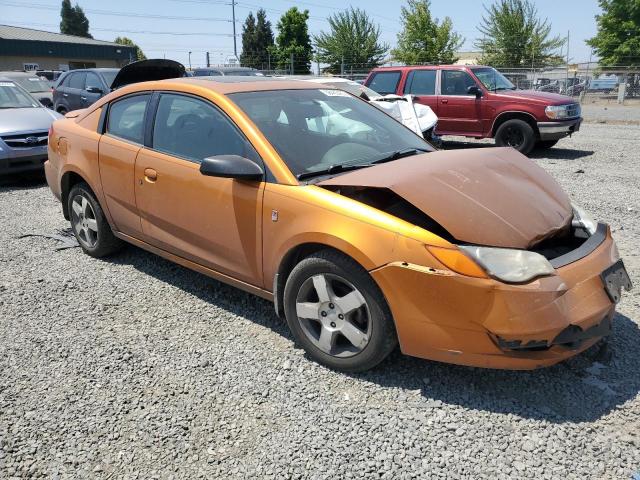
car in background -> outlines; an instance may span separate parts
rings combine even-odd
[[[188,75],[193,77],[212,76],[265,76],[262,72],[256,69],[247,67],[207,67],[205,68],[197,68],[190,71],[191,75]]]
[[[381,362],[399,343],[403,353],[429,359],[488,368],[531,369],[551,365],[582,352],[610,334],[622,288],[632,286],[607,224],[593,222],[569,197],[545,170],[511,148],[483,148],[436,152],[429,143],[369,103],[334,87],[300,81],[268,78],[206,77],[143,82],[140,74],[138,82],[113,92],[90,107],[55,122],[50,133],[49,159],[45,165],[47,181],[85,254],[98,258],[114,253],[124,241],[274,302],[276,313],[285,317],[296,343],[318,362],[342,371],[363,371]],[[333,131],[326,126],[340,117],[339,124],[357,123],[367,128],[352,132]]]
[[[37,99],[32,96],[16,82],[6,77],[0,77],[0,175],[4,175],[41,170],[47,157],[48,132],[53,121],[62,116],[41,104]]]
[[[54,87],[61,74],[64,73],[62,70],[37,70],[36,75],[40,77],[45,78],[46,80],[52,88]]]
[[[384,67],[373,69],[367,78],[365,85],[381,94],[414,95],[416,101],[430,107],[438,117],[437,135],[452,135],[476,138],[494,138],[497,145],[512,147],[525,154],[536,148],[551,148],[561,139],[578,131],[582,121],[580,104],[570,97],[557,94],[532,90],[519,90],[503,75],[492,67],[463,65],[439,65],[435,66],[412,66]]]
[[[163,59],[148,59],[130,63],[121,69],[105,68],[81,69],[67,72],[61,76],[53,92],[54,109],[61,114],[65,114],[69,111],[86,108],[105,95],[123,85],[139,81],[140,72],[145,72],[144,80],[184,77],[186,73],[185,68],[181,63],[171,60]]]
[[[54,110],[61,114],[65,114],[70,111],[88,107],[100,98],[111,91],[111,86],[119,71],[117,68],[93,68],[89,69],[84,69],[72,70],[64,73],[60,76],[56,85],[53,91],[53,96]]]
[[[6,78],[12,80],[26,90],[41,103],[48,108],[53,108],[52,89],[47,81],[31,72],[24,72],[8,71],[6,72],[0,72],[0,77]]]

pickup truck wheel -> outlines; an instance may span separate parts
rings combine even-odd
[[[287,322],[295,340],[314,360],[336,370],[352,372],[368,370],[383,361],[398,343],[391,313],[380,290],[366,270],[353,260],[337,252],[325,250],[303,260],[293,269],[286,282],[284,294],[284,307]]]
[[[496,145],[503,147],[511,147],[526,155],[530,152],[535,145],[535,133],[532,127],[525,121],[517,119],[512,119],[505,122],[499,126],[495,136]]]
[[[68,196],[68,208],[72,230],[77,240],[84,252],[93,257],[103,257],[113,253],[121,248],[122,241],[115,237],[99,203],[86,183],[82,182],[73,186]]]
[[[536,144],[536,148],[541,149],[548,149],[553,147],[557,144],[558,140],[548,140],[546,141],[540,141]]]

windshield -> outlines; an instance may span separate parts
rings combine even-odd
[[[100,71],[100,73],[105,81],[106,85],[110,88],[118,73],[118,70],[111,71],[109,70],[102,70],[104,71]]]
[[[491,91],[500,90],[515,90],[516,88],[510,81],[499,72],[493,68],[487,67],[482,68],[476,68],[472,69],[473,72],[486,88]]]
[[[329,89],[305,89],[235,93],[228,95],[252,120],[278,152],[295,176],[324,170],[341,165],[369,164],[395,152],[414,149],[432,151],[432,147],[420,137],[377,108],[341,90]]]
[[[40,106],[40,104],[32,97],[13,82],[4,81],[0,81],[0,109],[17,108],[31,108]]]
[[[46,92],[50,91],[50,87],[47,81],[41,79],[37,77],[22,77],[20,78],[14,78],[13,80],[26,90],[31,93]]]

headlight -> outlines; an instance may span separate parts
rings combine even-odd
[[[591,236],[596,232],[597,226],[597,222],[593,220],[587,212],[582,208],[573,204],[573,215],[572,226],[575,228],[583,228],[588,231]]]
[[[485,269],[489,275],[505,282],[512,283],[520,283],[525,282],[540,276],[549,275],[554,274],[554,269],[547,259],[541,255],[537,253],[524,250],[471,246],[459,246],[465,253]]]
[[[580,106],[577,104],[570,104],[568,105],[561,105],[547,106],[545,109],[545,113],[548,118],[556,120],[563,119],[571,118],[580,116],[581,112]]]

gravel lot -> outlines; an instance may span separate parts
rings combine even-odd
[[[640,468],[640,259],[638,255],[640,240],[640,127],[585,124],[581,132],[535,160],[553,174],[579,203],[596,217],[610,223],[636,288],[620,304],[608,352],[592,351],[563,364],[535,372],[488,371],[413,359],[396,353],[373,372],[351,376],[331,371],[308,360],[293,344],[285,325],[277,319],[270,304],[130,246],[110,260],[94,260],[75,248],[56,251],[57,241],[41,237],[16,238],[26,233],[52,233],[66,226],[59,206],[42,180],[13,179],[0,187],[0,478],[35,476],[53,478],[387,478],[499,478],[627,479]]]

